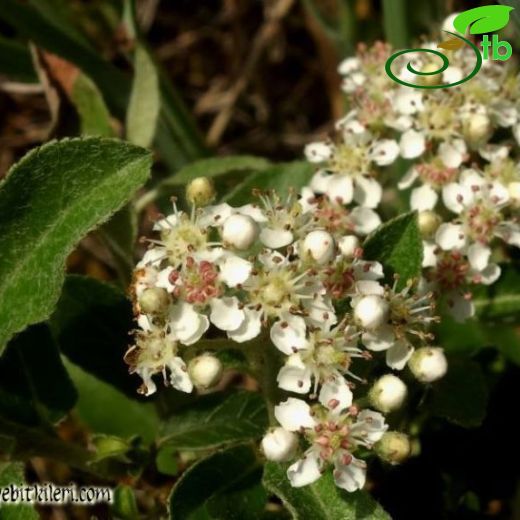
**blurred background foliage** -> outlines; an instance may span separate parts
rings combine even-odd
[[[113,0],[2,0],[0,7],[0,178],[29,149],[51,138],[90,134],[121,137],[154,149],[154,175],[135,203],[150,216],[167,207],[169,195],[183,193],[183,183],[200,174],[214,175],[223,198],[240,204],[252,186],[293,175],[309,176],[313,171],[301,163],[284,163],[302,158],[303,145],[331,133],[334,121],[347,110],[336,70],[339,60],[354,53],[357,46],[385,39],[398,48],[437,31],[442,20],[450,13],[489,3],[469,0],[263,0],[140,0],[135,3]],[[469,404],[459,423],[480,428],[466,429],[441,419],[419,418],[415,428],[423,430],[419,455],[402,467],[390,470],[375,464],[370,490],[395,519],[520,519],[520,453],[514,421],[520,374],[520,344],[517,315],[512,315],[507,326],[493,320],[463,327],[447,322],[438,333],[450,355],[473,359],[474,385],[458,395],[456,363],[444,390],[453,400]],[[80,394],[75,413],[59,425],[59,438],[86,444],[89,433],[124,437],[130,430],[148,440],[157,434],[156,406],[136,400],[120,360],[131,325],[127,300],[117,290],[70,276],[49,327],[69,360],[64,363]],[[118,491],[120,499],[111,514],[104,505],[90,508],[40,508],[44,518],[138,518],[137,502],[149,512],[150,518],[159,518],[173,481],[191,460],[189,453],[178,460],[168,455],[167,445],[150,454],[134,439],[121,451],[134,461],[156,457],[157,473],[121,477]],[[151,223],[126,207],[99,231],[85,238],[68,260],[69,271],[125,285],[132,266],[136,235],[146,233]],[[23,408],[25,401],[6,401],[7,413],[20,412],[18,419],[25,425],[32,425],[43,407],[51,418],[61,416],[75,401],[74,386],[66,397],[53,395],[52,380],[65,377],[59,363],[42,384],[39,409]],[[75,468],[85,466],[81,451],[58,454],[56,462],[34,456],[26,471],[29,481],[67,482],[71,479],[93,483],[85,474],[72,473],[64,461],[75,459]],[[0,365],[0,390],[5,397],[21,385],[14,375],[20,369],[8,350]],[[97,366],[95,356],[84,356],[89,345],[103,350],[99,337],[119,347],[112,358]],[[181,399],[166,392],[157,404],[162,414],[184,407]],[[132,123],[132,112],[159,113],[156,128]],[[211,162],[190,164],[199,159],[225,156],[246,155],[226,167]],[[105,336],[107,307],[99,306],[96,297],[111,309],[110,340]],[[27,334],[42,334],[52,356],[49,332],[45,327]],[[20,349],[30,355],[30,337],[19,336]],[[439,415],[450,416],[445,403],[437,399]],[[69,331],[70,322],[79,322],[84,331],[79,342],[76,325]],[[403,210],[396,198],[390,211],[395,214]],[[120,415],[103,414],[103,410],[121,409]],[[7,443],[0,434],[0,450],[8,451]],[[31,448],[21,429],[14,432]],[[511,278],[512,287],[518,291],[518,278]],[[125,485],[131,482],[138,501]],[[517,0],[505,2],[520,9]],[[507,37],[514,43],[518,31]]]

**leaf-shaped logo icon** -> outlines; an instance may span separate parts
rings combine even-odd
[[[464,45],[463,41],[457,38],[451,38],[442,42],[437,45],[437,48],[446,49],[444,50],[454,51],[459,49]]]
[[[503,5],[491,5],[474,8],[460,13],[455,19],[453,23],[456,30],[462,34],[465,34],[468,27],[470,26],[470,34],[480,34],[497,31],[506,26],[509,21],[509,12],[515,8]]]

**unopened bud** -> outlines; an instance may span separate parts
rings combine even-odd
[[[208,205],[214,200],[216,193],[212,180],[206,177],[199,177],[192,180],[186,187],[186,199],[192,204],[200,207]]]
[[[369,295],[361,298],[357,303],[354,310],[354,316],[363,328],[374,329],[380,326],[387,320],[389,307],[387,302],[379,296],[375,295]]]
[[[247,250],[253,245],[258,235],[258,227],[255,221],[247,215],[235,214],[228,217],[224,223],[222,231],[222,237],[225,242],[240,250]]]
[[[520,204],[520,182],[511,182],[508,186],[509,195],[511,200],[512,204],[519,208]]]
[[[476,144],[486,139],[491,134],[491,122],[489,117],[485,114],[470,114],[463,125],[463,132],[466,139],[472,143]]]
[[[302,244],[303,252],[310,256],[317,264],[324,264],[329,262],[333,258],[335,249],[333,237],[327,232],[323,230],[314,230],[307,234]]]
[[[191,360],[188,367],[189,374],[194,385],[200,388],[205,389],[210,388],[217,384],[220,380],[223,372],[223,367],[221,361],[216,357],[210,354],[203,354]]]
[[[383,460],[393,465],[400,464],[410,457],[412,449],[409,437],[405,434],[394,431],[390,431],[384,433],[381,439],[375,444],[374,449],[377,455]]]
[[[371,403],[375,408],[384,413],[388,413],[398,409],[401,407],[407,395],[407,387],[401,379],[391,374],[386,374],[377,380],[371,389],[368,395]]]
[[[138,301],[141,312],[148,314],[159,314],[164,313],[167,309],[170,301],[168,293],[164,288],[152,287],[144,290],[139,297]]]
[[[436,212],[429,210],[421,211],[418,215],[418,224],[420,233],[423,238],[429,238],[433,236],[442,222],[441,218]]]
[[[261,442],[262,449],[267,459],[273,461],[281,462],[291,459],[295,452],[297,447],[298,441],[297,435],[295,433],[288,431],[281,427],[276,427],[267,433],[264,437]]]
[[[430,383],[443,377],[447,373],[448,364],[442,348],[436,347],[424,347],[416,350],[408,362],[408,365],[413,375],[422,383]]]
[[[426,86],[432,86],[441,84],[442,80],[442,75],[440,72],[439,74],[425,75],[419,76],[419,84]],[[440,69],[440,65],[437,63],[431,62],[426,64],[421,68],[421,72],[426,73],[434,72]]]
[[[341,253],[345,258],[353,258],[356,254],[356,253],[360,246],[359,240],[356,236],[352,235],[348,235],[341,238],[338,242],[338,246]]]

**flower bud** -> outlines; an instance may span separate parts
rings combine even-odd
[[[485,114],[470,114],[463,125],[463,132],[466,139],[472,143],[478,143],[487,138],[491,131],[491,122],[489,117]]]
[[[425,239],[433,236],[442,222],[441,218],[436,212],[429,210],[419,212],[418,217],[418,224],[421,235]]]
[[[398,409],[401,407],[407,395],[407,387],[401,379],[391,374],[386,374],[377,380],[371,389],[368,395],[371,403],[375,408],[384,413],[388,413]]]
[[[511,182],[508,186],[509,195],[511,200],[512,204],[516,206],[520,206],[520,182]]]
[[[381,439],[375,444],[374,449],[377,455],[383,460],[393,465],[399,464],[408,459],[411,454],[411,443],[409,437],[405,434],[394,431],[390,431],[384,433]]]
[[[360,244],[359,240],[356,236],[352,235],[348,235],[341,238],[338,242],[338,246],[341,253],[345,258],[353,258],[355,255],[357,250],[359,250]]]
[[[281,462],[291,459],[297,447],[298,441],[297,435],[295,433],[288,431],[281,427],[276,427],[267,433],[264,437],[261,442],[262,449],[267,459],[273,461]]]
[[[138,298],[139,306],[142,313],[149,314],[160,314],[166,311],[170,301],[168,293],[164,288],[152,287],[144,290]]]
[[[441,84],[442,80],[442,73],[435,74],[429,75],[419,76],[419,84],[426,86],[432,86]],[[430,62],[421,67],[421,72],[425,73],[426,72],[434,72],[440,69],[440,65],[438,63]]]
[[[220,380],[223,372],[223,367],[221,361],[216,357],[210,354],[203,354],[190,361],[188,369],[191,379],[194,385],[202,389],[210,388],[217,384]]]
[[[384,299],[376,295],[369,295],[361,298],[357,303],[354,310],[354,316],[363,328],[373,329],[378,327],[384,323],[387,319],[389,309],[388,304]]]
[[[441,378],[446,374],[448,366],[446,357],[445,357],[443,349],[438,347],[424,347],[415,351],[414,353],[408,362],[408,365],[413,375],[422,383],[430,383]]]
[[[192,204],[200,207],[208,205],[214,200],[216,193],[212,180],[206,177],[197,177],[188,184],[186,188],[186,199]]]
[[[304,253],[308,254],[313,260],[319,264],[324,264],[330,261],[334,255],[334,239],[329,233],[323,230],[315,230],[308,233],[304,240],[302,245]]]
[[[225,220],[222,231],[222,237],[225,242],[240,250],[246,250],[252,246],[258,235],[258,227],[255,221],[250,217],[245,215],[235,214],[230,216]]]

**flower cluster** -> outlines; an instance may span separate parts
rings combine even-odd
[[[239,207],[206,204],[214,197],[187,196],[193,203],[191,212],[180,211],[173,201],[173,214],[161,218],[153,225],[158,237],[149,240],[149,247],[134,271],[132,293],[138,329],[124,360],[144,381],[139,391],[148,396],[157,390],[157,375],[162,375],[164,383],[184,392],[210,388],[219,382],[223,364],[210,352],[194,356],[189,352],[207,333],[225,335],[231,344],[250,344],[256,349],[278,349],[281,360],[278,373],[272,374],[274,384],[284,391],[299,395],[275,405],[274,414],[280,425],[269,431],[261,444],[267,459],[283,461],[295,456],[301,444],[306,446],[303,454],[287,471],[292,485],[303,486],[317,479],[326,468],[333,465],[336,484],[350,492],[363,486],[367,465],[359,456],[381,441],[388,427],[383,414],[402,406],[407,388],[397,376],[383,376],[369,394],[371,405],[379,411],[360,408],[353,394],[358,386],[367,395],[366,381],[358,372],[363,364],[381,356],[380,366],[402,371],[409,363],[411,372],[414,356],[433,346],[429,326],[435,320],[433,294],[411,281],[402,285],[398,277],[386,284],[382,264],[363,259],[362,238],[381,223],[373,209],[361,206],[348,207],[343,199],[315,194],[309,186],[283,199],[273,192],[255,192],[257,202]],[[432,372],[419,361],[426,378]],[[445,365],[430,380],[443,376]],[[204,179],[195,180],[196,186],[204,186]],[[187,189],[188,196],[193,190],[193,182]]]
[[[480,73],[470,81],[451,88],[415,89],[400,85],[385,74],[384,66],[393,51],[387,44],[377,43],[372,47],[360,46],[358,54],[343,61],[338,69],[343,79],[342,86],[351,109],[336,125],[337,139],[309,144],[305,151],[307,159],[319,167],[310,185],[315,194],[325,194],[332,200],[343,203],[356,202],[366,211],[375,212],[382,199],[383,187],[387,181],[396,182],[388,168],[400,157],[407,170],[397,183],[400,190],[410,190],[409,207],[419,212],[419,222],[424,240],[424,286],[443,297],[456,320],[462,321],[474,314],[471,290],[476,285],[490,285],[500,277],[500,268],[492,259],[497,245],[520,247],[520,225],[518,215],[520,204],[520,172],[517,155],[520,136],[520,114],[516,96],[520,79],[513,67],[504,62],[484,61]],[[438,49],[436,44],[429,42],[423,45],[424,51],[402,54],[393,64],[397,76],[408,82],[430,86],[455,82],[468,75],[475,62],[474,51],[467,46],[454,50]],[[443,63],[430,50],[442,51],[449,59],[449,66],[443,73],[433,74]],[[425,76],[414,76],[408,67],[409,63],[414,70],[431,73]],[[444,29],[454,31],[451,17],[444,24]]]

